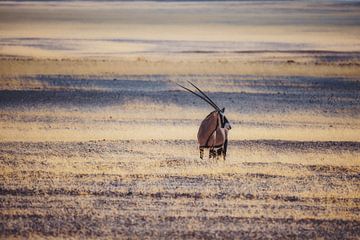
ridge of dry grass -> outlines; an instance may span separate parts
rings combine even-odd
[[[310,60],[297,59],[297,55],[293,56],[288,56],[277,61],[276,58],[269,62],[267,61],[268,57],[250,55],[230,57],[216,56],[209,54],[201,54],[200,56],[191,58],[187,56],[173,58],[165,57],[149,56],[114,58],[54,58],[50,59],[36,58],[1,57],[0,62],[0,75],[9,77],[13,76],[45,74],[86,75],[111,75],[128,74],[132,75],[153,74],[169,74],[173,75],[182,74],[235,74],[265,76],[277,76],[281,75],[290,76],[327,76],[360,77],[359,62],[321,62]],[[311,54],[305,58],[312,58]]]

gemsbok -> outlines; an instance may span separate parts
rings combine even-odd
[[[192,83],[188,81],[193,87],[199,91],[199,93],[193,91],[188,88],[178,84],[177,85],[195,95],[203,100],[213,107],[216,110],[212,112],[201,122],[198,132],[197,136],[199,145],[200,154],[200,158],[203,159],[204,151],[205,147],[209,149],[209,159],[214,158],[219,158],[222,154],[224,161],[226,158],[228,139],[228,131],[232,128],[229,122],[224,114],[225,108],[220,109],[205,93]]]

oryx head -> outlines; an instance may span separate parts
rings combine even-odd
[[[176,84],[179,86],[188,91],[192,93],[206,102],[210,105],[218,112],[220,119],[221,124],[221,128],[226,128],[224,129],[230,130],[231,128],[230,122],[228,120],[225,115],[225,108],[220,109],[205,93],[192,83],[189,81],[188,81],[192,86],[198,90],[200,94],[197,93],[179,84]]]
[[[224,113],[225,112],[225,108],[224,108],[222,109],[220,110],[222,111],[219,111],[221,123],[221,128],[226,128],[224,129],[230,130],[231,128],[230,122],[229,122]]]

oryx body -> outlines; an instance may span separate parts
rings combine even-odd
[[[200,89],[190,82],[189,83],[193,86],[203,95],[196,93],[189,89],[178,84],[181,87],[194,94],[202,99],[215,108],[215,111],[211,112],[202,122],[199,128],[198,134],[197,136],[199,145],[200,153],[200,158],[203,159],[204,148],[209,148],[209,158],[219,157],[217,156],[223,155],[224,161],[226,157],[228,137],[228,132],[231,128],[230,124],[224,114],[225,108],[221,109],[204,93]]]
[[[213,111],[203,120],[199,128],[198,134],[197,136],[199,145],[200,153],[200,158],[203,158],[203,153],[205,148],[209,148],[209,158],[218,156],[223,155],[224,160],[226,159],[228,132],[231,128],[225,116],[223,116],[221,112]]]

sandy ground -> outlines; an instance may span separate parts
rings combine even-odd
[[[279,2],[121,2],[0,2],[0,238],[35,238],[209,239],[360,239],[360,80],[359,3],[335,0],[318,2],[301,1]],[[188,80],[199,86],[221,107],[226,107],[226,115],[232,125],[227,160],[200,160],[196,142],[197,126],[212,109],[205,103],[179,88],[175,83],[186,85]]]

